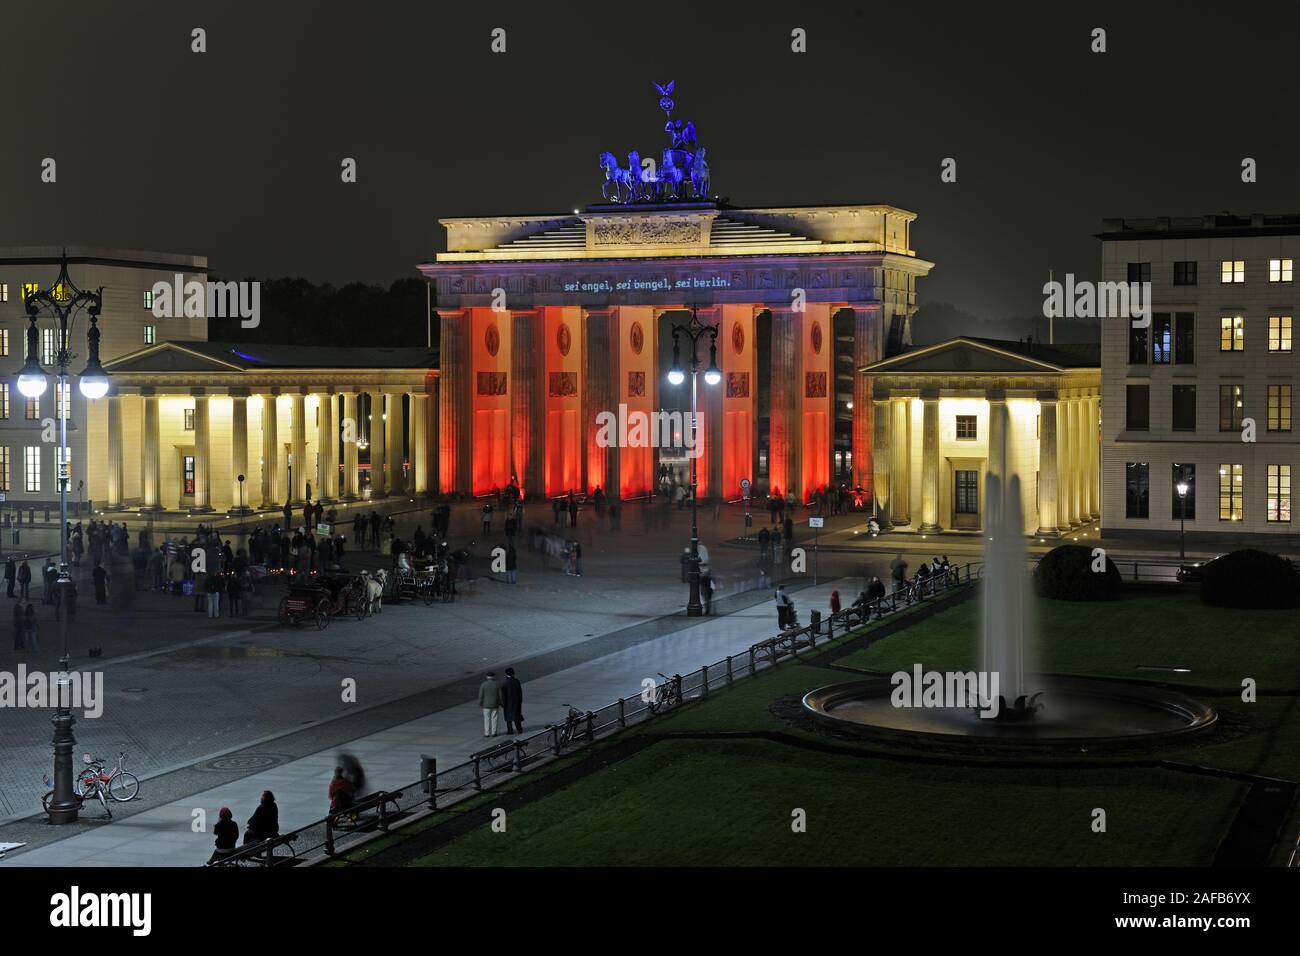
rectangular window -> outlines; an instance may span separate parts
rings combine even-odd
[[[1149,518],[1149,463],[1126,463],[1126,518]]]
[[[1220,485],[1219,492],[1219,520],[1240,521],[1243,517],[1243,490],[1244,486],[1243,465],[1226,463],[1220,465],[1219,474]]]
[[[195,460],[194,456],[184,456],[183,461],[183,485],[182,494],[186,496],[193,496],[195,491]]]
[[[1144,327],[1134,327],[1130,322],[1129,331],[1129,364],[1146,364],[1148,360],[1148,329]]]
[[[956,438],[959,440],[973,440],[977,439],[977,417],[974,415],[956,415]]]
[[[56,384],[55,394],[56,398],[56,418],[69,418],[70,393],[71,384],[59,385]]]
[[[8,446],[0,446],[0,492],[7,493],[11,491],[10,482],[10,450]]]
[[[1194,351],[1195,329],[1195,313],[1180,312],[1175,315],[1175,337],[1174,360],[1175,364],[1193,364],[1195,360]]]
[[[145,290],[143,293],[143,308],[147,310],[152,310],[154,294],[152,290]]]
[[[1275,352],[1292,352],[1292,316],[1269,316],[1269,329],[1268,350]]]
[[[1152,313],[1152,364],[1170,364],[1172,360],[1173,336],[1173,328],[1172,315],[1168,313]]]
[[[1267,522],[1290,522],[1291,465],[1287,464],[1267,465]]]
[[[1174,273],[1173,284],[1177,286],[1192,286],[1197,285],[1197,261],[1175,261],[1174,266]]]
[[[38,420],[40,417],[39,402],[39,397],[30,397],[25,399],[25,418],[28,420]]]
[[[24,452],[25,491],[29,493],[40,492],[40,481],[41,477],[40,458],[40,446],[25,446]]]
[[[188,431],[194,431],[194,409],[188,408],[183,410],[183,430]]]
[[[1174,463],[1172,467],[1172,518],[1177,519],[1195,520],[1195,465]],[[1186,495],[1180,495],[1178,489],[1180,483],[1186,483]]]
[[[1292,386],[1288,384],[1269,384],[1268,389],[1268,418],[1267,431],[1291,432],[1292,406]]]
[[[1221,328],[1220,351],[1244,351],[1244,316],[1226,316],[1221,318]]]
[[[1196,385],[1173,385],[1172,390],[1172,430],[1194,432],[1196,428]]]
[[[1151,274],[1151,266],[1150,262],[1131,262],[1127,264],[1128,283],[1150,282]]]
[[[22,292],[23,302],[25,303],[28,296],[37,292],[41,289],[37,283],[22,283]]]
[[[1244,283],[1244,260],[1222,260],[1221,265],[1221,282],[1225,284],[1232,283]]]
[[[1220,385],[1220,398],[1219,431],[1239,431],[1242,426],[1244,399],[1244,386],[1236,384]]]
[[[9,354],[9,330],[7,329],[0,329],[0,357],[7,357]]]
[[[57,362],[58,350],[58,330],[51,328],[41,329],[41,365],[52,366]]]
[[[974,470],[956,470],[955,475],[955,513],[977,515],[979,511],[978,484],[978,472]]]
[[[1126,385],[1126,429],[1132,431],[1149,431],[1149,421],[1150,389],[1149,385]]]
[[[155,344],[155,326],[151,325],[147,325],[143,327],[143,336],[144,344],[149,345]]]
[[[1293,260],[1289,258],[1280,258],[1278,259],[1270,259],[1269,270],[1269,282],[1291,282],[1293,271]]]
[[[9,302],[9,289],[7,283],[0,283],[0,302]]]
[[[9,387],[8,383],[0,383],[0,420],[7,420],[9,417]]]

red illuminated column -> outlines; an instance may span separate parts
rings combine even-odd
[[[802,493],[798,485],[800,471],[800,380],[801,356],[798,315],[789,306],[771,307],[771,388],[769,444],[769,493],[774,489],[783,495],[793,491],[797,500]]]
[[[876,405],[873,401],[868,377],[861,374],[858,370],[881,359],[878,347],[880,311],[880,305],[854,305],[853,415],[852,447],[854,484],[871,492],[875,473],[873,465],[873,439]]]
[[[584,424],[586,451],[586,491],[591,494],[598,485],[606,492],[610,489],[609,462],[617,453],[617,440],[602,446],[598,441],[601,431],[597,425],[597,416],[607,412],[618,413],[611,385],[611,318],[609,309],[585,310],[584,323],[586,331],[584,409]]]
[[[469,452],[470,424],[468,419],[470,411],[469,397],[468,338],[465,326],[469,320],[466,310],[440,311],[439,384],[439,411],[438,420],[439,442],[439,485],[444,493],[468,492],[470,468]]]
[[[542,468],[544,459],[543,398],[540,389],[544,377],[538,350],[540,346],[538,311],[532,310],[512,313],[510,394],[511,400],[512,470],[526,497],[539,495],[543,493]]]
[[[702,456],[697,463],[700,484],[699,497],[721,497],[724,501],[732,491],[723,487],[723,459],[725,444],[723,406],[724,381],[714,385],[707,384],[704,373],[709,367],[711,340],[706,336],[699,342],[700,376],[698,405],[703,417],[704,439]],[[719,306],[698,309],[699,319],[702,323],[719,326],[719,337],[726,335],[722,329],[723,309]],[[717,350],[719,367],[723,364],[724,343],[719,340]]]

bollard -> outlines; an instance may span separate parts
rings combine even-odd
[[[701,697],[707,697],[708,693],[708,665],[702,665],[702,674]]]
[[[821,619],[821,612],[817,610],[812,610],[810,613],[811,624],[810,625],[810,630],[812,635],[816,635],[820,631]]]
[[[620,697],[618,701],[618,718],[620,727],[626,728],[625,700]]]
[[[732,657],[727,655],[726,660],[726,680],[728,685],[733,684]]]
[[[473,785],[476,790],[481,790],[480,761],[477,757],[473,759],[474,771],[474,778]]]
[[[436,809],[436,790],[437,768],[436,758],[428,755],[421,755],[421,767],[420,772],[423,783],[424,792],[429,795],[428,805],[430,809]]]
[[[519,740],[516,738],[513,742],[514,748],[514,754],[512,764],[512,772],[517,773],[522,772],[522,766],[523,746]]]
[[[560,728],[557,726],[552,726],[553,744],[553,751],[554,755],[559,756],[561,752],[560,735]]]

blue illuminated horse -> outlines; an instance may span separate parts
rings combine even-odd
[[[704,147],[700,147],[696,152],[690,168],[690,180],[693,194],[697,198],[708,198],[710,182],[708,166],[704,159],[706,151]]]
[[[606,180],[602,187],[602,195],[607,201],[618,202],[627,202],[639,187],[639,172],[619,167],[617,160],[611,152],[605,151],[600,154],[599,166],[605,171]],[[638,185],[634,186],[634,180]]]

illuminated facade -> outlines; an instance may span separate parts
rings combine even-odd
[[[874,494],[882,524],[927,533],[983,529],[985,476],[1019,477],[1026,532],[1042,537],[1058,536],[1100,517],[1100,387],[1099,347],[1092,345],[1051,345],[970,338],[958,338],[898,355],[864,367],[874,405]]]
[[[607,446],[599,440],[598,415],[689,408],[689,386],[673,388],[664,377],[671,365],[671,328],[696,308],[701,321],[719,326],[717,357],[723,383],[700,387],[702,453],[698,461],[700,496],[739,498],[742,479],[751,479],[754,495],[774,489],[801,497],[834,482],[871,488],[871,400],[857,369],[899,352],[910,343],[910,322],[916,307],[916,281],[933,267],[910,248],[911,212],[881,205],[739,209],[714,201],[658,205],[598,205],[569,216],[520,216],[446,219],[447,251],[419,268],[433,286],[440,323],[438,482],[443,493],[487,494],[515,479],[528,495],[602,490],[627,499],[650,492],[662,465],[685,471],[680,448]]]

